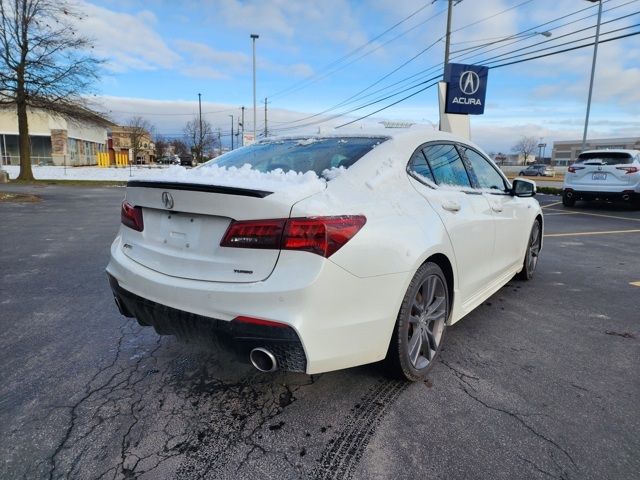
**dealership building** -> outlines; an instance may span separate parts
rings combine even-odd
[[[109,130],[116,125],[96,113],[77,107],[64,113],[55,113],[38,109],[28,109],[28,115],[29,135],[31,143],[31,158],[33,164],[54,165],[96,165],[96,153],[107,151],[107,142]],[[0,108],[0,155],[1,165],[19,165],[18,119],[15,108]]]
[[[574,162],[582,150],[582,140],[573,140],[569,141],[557,141],[553,143],[552,158],[552,165],[566,166]],[[591,139],[586,142],[586,150],[603,149],[631,149],[640,150],[640,137],[631,137],[627,138]]]

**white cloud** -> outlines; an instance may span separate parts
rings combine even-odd
[[[327,0],[320,2],[308,2],[284,0],[210,0],[209,4],[214,8],[216,20],[222,19],[226,26],[252,33],[259,33],[262,41],[281,43],[283,39],[301,41],[308,43],[324,43],[345,44],[349,49],[367,41],[367,37],[360,28],[361,18],[353,4],[347,0]]]
[[[156,70],[160,68],[171,68],[180,60],[180,56],[169,48],[161,37],[149,26],[156,23],[157,19],[153,13],[146,10],[134,15],[116,12],[81,0],[76,3],[77,8],[82,12],[85,18],[76,22],[76,27],[79,33],[95,41],[95,55],[107,59],[107,68],[115,72],[124,72],[130,70]]]

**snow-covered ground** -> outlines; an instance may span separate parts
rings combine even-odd
[[[67,167],[65,173],[65,168],[61,166],[37,166],[33,165],[33,173],[35,178],[41,180],[51,180],[55,179],[68,180],[102,180],[127,181],[133,178],[144,178],[156,176],[168,167],[159,167],[155,166],[151,168],[146,166],[132,167],[131,174],[129,168],[103,168],[91,166],[75,167]],[[19,170],[19,166],[14,165],[1,167],[9,174],[10,179],[18,178]]]

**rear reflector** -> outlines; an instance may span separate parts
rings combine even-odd
[[[337,251],[352,238],[366,224],[366,217],[359,215],[355,216],[342,216],[278,219],[246,221],[233,221],[228,228],[220,244],[224,247],[278,249],[308,251],[328,258]]]
[[[616,167],[617,169],[626,171],[626,174],[631,174],[636,173],[640,170],[637,167],[633,166],[628,167],[624,166],[626,167]]]
[[[288,326],[288,325],[281,323],[252,317],[242,316],[238,316],[231,321],[233,321],[241,323],[255,325],[272,327],[279,328],[284,328]]]
[[[137,231],[143,231],[144,227],[143,218],[142,208],[133,206],[126,201],[122,202],[121,215],[121,223],[130,228]]]

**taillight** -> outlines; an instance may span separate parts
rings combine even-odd
[[[226,247],[268,249],[279,249],[286,219],[273,219],[269,220],[245,221],[232,221],[219,245]]]
[[[366,223],[366,217],[359,215],[354,216],[339,216],[281,219],[232,222],[229,227],[220,244],[224,247],[251,248],[263,248],[308,251],[328,258],[337,251],[352,238]]]
[[[616,167],[617,169],[626,171],[626,174],[631,174],[636,173],[640,170],[638,168],[634,166],[629,166],[631,167]]]
[[[571,173],[576,173],[578,169],[579,170],[583,169],[586,167],[569,166],[568,168],[568,172]]]
[[[282,249],[308,251],[328,258],[343,246],[359,231],[366,222],[366,216],[337,216],[331,217],[297,218],[290,219],[287,223],[282,245]]]
[[[122,202],[121,215],[121,222],[126,226],[134,230],[142,232],[144,228],[142,208],[133,206],[126,201]]]

